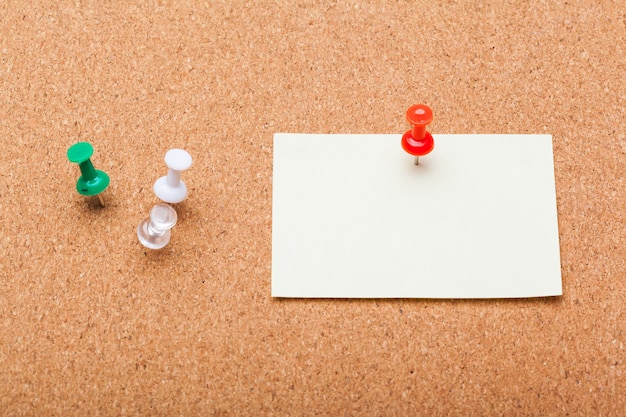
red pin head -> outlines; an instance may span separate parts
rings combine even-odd
[[[432,111],[428,106],[421,104],[414,104],[407,111],[407,120],[412,126],[411,130],[407,131],[402,137],[401,143],[404,150],[415,157],[415,165],[419,165],[419,157],[430,153],[434,147],[434,141],[432,135],[425,130],[427,125],[432,121],[433,115]]]

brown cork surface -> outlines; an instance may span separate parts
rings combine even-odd
[[[0,2],[0,415],[38,415],[369,416],[624,415],[626,411],[626,162],[626,10],[621,1],[513,2],[373,2],[167,1],[11,0]],[[279,300],[271,298],[272,137],[275,132],[330,133],[403,133],[408,127],[403,114],[414,101],[428,103],[436,113],[432,133],[548,133],[553,134],[564,296],[550,299],[478,301],[426,300]],[[176,206],[180,218],[169,246],[158,252],[142,248],[134,230],[157,201],[151,184],[166,171],[163,154],[175,146],[190,151],[195,163],[183,177],[191,191],[187,201]],[[94,144],[93,165],[112,176],[104,208],[74,191],[79,169],[66,160],[66,148],[80,140]]]

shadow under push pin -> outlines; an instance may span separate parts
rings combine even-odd
[[[140,243],[144,246],[151,249],[161,249],[169,243],[171,236],[171,230],[177,222],[177,214],[173,207],[166,204],[157,204],[150,210],[150,216],[142,221],[137,228],[137,233]]]
[[[94,150],[91,144],[87,142],[78,142],[70,147],[67,152],[67,156],[70,162],[78,163],[82,176],[77,180],[76,188],[79,193],[86,196],[97,196],[102,207],[104,207],[104,201],[101,194],[108,186],[110,182],[110,178],[105,172],[95,169],[90,160]]]
[[[432,121],[433,115],[432,111],[428,106],[421,104],[416,104],[409,107],[406,114],[407,120],[412,126],[411,130],[407,131],[402,137],[401,143],[404,150],[415,157],[415,165],[419,165],[419,157],[426,155],[432,151],[434,147],[434,141],[432,135],[426,131],[426,126]]]
[[[180,203],[186,199],[188,193],[186,185],[181,179],[181,173],[189,169],[192,163],[192,159],[189,153],[181,149],[171,149],[166,154],[164,159],[166,164],[169,169],[167,176],[159,178],[155,183],[153,189],[158,198],[168,203]]]

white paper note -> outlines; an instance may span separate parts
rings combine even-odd
[[[272,297],[341,298],[497,298],[555,296],[562,294],[552,143],[551,135],[433,135],[436,148],[416,165],[400,144],[401,135],[274,134],[272,257]]]

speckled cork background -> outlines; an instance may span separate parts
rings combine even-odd
[[[626,162],[626,8],[621,1],[511,2],[393,2],[49,1],[11,0],[0,3],[0,412],[4,416],[200,415],[205,416],[620,416],[626,414]],[[403,114],[413,102],[427,103],[435,113],[432,133],[548,133],[553,134],[564,296],[525,300],[296,300],[271,298],[272,137],[275,132],[330,133],[402,133],[409,128]],[[170,245],[158,252],[140,246],[134,230],[157,201],[151,185],[167,171],[162,156],[174,146],[189,150],[195,161],[183,177],[190,191],[189,200],[176,206],[179,216]],[[74,191],[79,169],[65,158],[68,147],[80,140],[94,144],[93,165],[111,175],[105,209]]]

